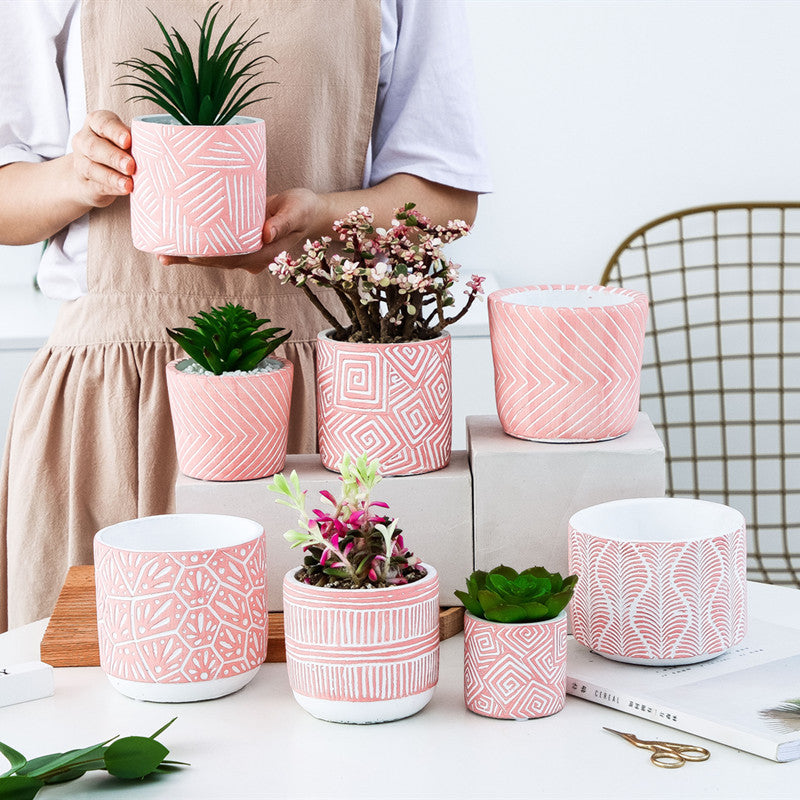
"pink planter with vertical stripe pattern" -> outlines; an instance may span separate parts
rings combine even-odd
[[[275,474],[283,468],[286,454],[293,371],[293,364],[285,359],[269,356],[283,366],[274,372],[248,375],[202,375],[183,372],[179,367],[189,359],[171,361],[166,368],[168,393],[175,435],[179,467],[183,475],[203,480],[233,481],[260,478]]]
[[[301,706],[318,718],[336,722],[371,723],[394,720],[416,713],[428,703],[438,680],[439,658],[439,633],[438,576],[434,568],[424,565],[428,573],[424,579],[403,586],[372,589],[341,589],[311,586],[295,580],[296,567],[286,574],[283,583],[283,601],[287,667],[293,693]]]
[[[639,403],[639,389],[648,301],[643,293],[615,287],[555,285],[511,288],[493,292],[488,299],[491,343],[494,363],[497,410],[504,432],[522,439],[551,442],[582,442],[614,438],[629,432],[636,421]]]

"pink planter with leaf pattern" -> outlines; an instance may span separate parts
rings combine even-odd
[[[378,458],[383,475],[413,475],[437,470],[449,465],[452,440],[451,343],[449,333],[443,332],[435,339],[402,343],[382,344],[341,342],[330,339],[327,331],[319,334],[317,345],[317,403],[319,448],[323,466],[336,471],[345,452],[356,455],[366,452],[371,460]]]
[[[135,519],[104,528],[95,535],[94,552],[100,665],[115,688],[133,699],[167,702],[185,702],[215,698],[239,690],[253,678],[266,657],[268,619],[264,529],[256,522],[238,517],[199,514],[177,514]]]
[[[266,202],[266,145],[264,120],[237,116],[227,125],[179,125],[167,114],[135,118],[131,124],[132,153],[136,166],[131,197],[131,227],[134,247],[145,252],[182,256],[229,256],[257,251],[262,249]]]
[[[524,623],[504,623],[485,620],[465,611],[464,628],[464,697],[467,708],[477,714],[500,719],[532,719],[551,715],[563,709],[566,692],[566,655],[567,623],[566,612],[562,611],[557,617],[549,620]]]
[[[595,652],[613,660],[636,664],[671,665],[695,663],[718,656],[743,639],[747,628],[745,520],[740,512],[727,506],[700,500],[679,498],[646,498],[608,502],[576,512],[569,521],[569,571],[580,575],[570,607],[571,630],[576,640]]]
[[[296,567],[286,573],[283,583],[283,602],[287,668],[292,691],[299,704],[315,717],[335,722],[364,723],[384,722],[409,716],[422,709],[430,700],[438,680],[439,664],[439,582],[436,570],[424,563],[427,574],[423,579],[402,586],[366,589],[342,589],[312,586],[295,580]]]

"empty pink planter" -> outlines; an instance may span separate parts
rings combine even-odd
[[[139,518],[107,527],[95,534],[94,547],[98,629],[101,667],[116,690],[135,699],[166,702],[187,702],[214,698],[236,691],[252,680],[266,657],[268,619],[264,529],[252,520],[223,515],[181,514]]]
[[[275,474],[283,468],[286,454],[293,371],[292,362],[271,356],[283,366],[276,371],[249,375],[205,375],[184,372],[182,368],[190,363],[188,359],[176,360],[166,366],[168,392],[180,470],[186,476],[203,480],[233,481],[260,478]]]
[[[662,666],[696,663],[718,656],[743,639],[747,627],[745,525],[742,513],[725,505],[685,498],[645,498],[608,502],[579,511],[570,518],[568,535],[569,571],[580,576],[570,607],[571,628],[575,639],[598,654],[617,661]]]
[[[426,565],[426,578],[403,586],[372,589],[341,589],[312,586],[296,581],[294,568],[285,575],[283,583],[283,602],[287,666],[291,688],[299,704],[315,717],[329,721],[355,723],[376,723],[407,717],[422,709],[430,700],[438,680],[439,662],[439,631],[438,576],[435,568]]]
[[[136,118],[131,125],[132,144],[131,151],[136,164],[131,202],[131,226],[134,247],[145,252],[182,256],[224,256],[248,253],[261,249],[266,202],[266,149],[264,120],[236,116],[230,124],[218,126],[196,126],[175,124],[172,117],[163,114]]]
[[[452,430],[451,341],[446,332],[431,340],[389,344],[335,342],[326,331],[319,334],[317,348],[317,403],[319,448],[323,466],[336,471],[346,451],[354,455],[366,452],[370,459],[378,459],[384,475],[412,475],[438,470],[450,464]]]
[[[564,707],[566,692],[566,653],[567,621],[566,612],[562,611],[557,617],[549,620],[525,623],[503,623],[484,620],[466,612],[464,622],[464,697],[467,708],[478,714],[499,719],[529,719],[552,715]]]
[[[550,442],[583,442],[615,438],[630,431],[637,418],[644,337],[649,302],[643,293],[614,287],[554,285],[521,287],[494,291],[488,298],[490,332],[495,374],[495,389],[498,414],[505,433],[523,439]]]

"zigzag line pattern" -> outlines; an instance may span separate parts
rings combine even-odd
[[[597,653],[631,659],[685,659],[724,652],[744,637],[746,630],[745,533],[743,526],[728,535],[682,542],[626,542],[604,539],[569,527],[569,569],[580,576],[570,608],[572,633],[579,642]]]
[[[379,344],[336,342],[322,335],[318,338],[317,359],[317,398],[319,447],[323,466],[336,471],[345,452],[366,453],[380,461],[382,474],[391,475],[412,475],[436,470],[448,465],[450,459],[452,436],[451,348],[449,335],[444,333],[438,339],[396,344]]]
[[[284,367],[271,373],[237,376],[210,376],[184,373],[176,367],[178,360],[167,365],[167,384],[180,470],[187,476],[203,480],[247,480],[275,474],[283,468],[286,453],[293,370],[293,365],[285,359],[275,359],[282,361]]]
[[[508,719],[527,719],[547,716],[558,712],[565,704],[566,682],[566,648],[567,626],[565,613],[545,622],[512,624],[495,623],[466,614],[464,624],[464,695],[467,708],[476,713],[490,717]]]
[[[101,664],[106,674],[126,680],[153,683],[186,683],[231,677],[254,669],[266,659],[268,618],[265,556],[265,539],[263,535],[240,546],[212,550],[165,554],[125,551],[95,543],[98,616],[98,631]]]
[[[256,251],[261,248],[266,201],[266,162],[264,121],[260,120],[245,124],[218,126],[188,126],[161,124],[134,120],[132,124],[132,154],[137,166],[131,198],[131,222],[134,247],[146,252],[198,256],[233,255]]]
[[[292,689],[300,694],[321,699],[359,702],[395,699],[418,694],[435,686],[438,680],[439,655],[438,578],[435,574],[417,582],[393,589],[359,590],[323,590],[300,583],[289,573],[284,579],[283,601],[287,668]]]
[[[490,334],[495,373],[495,389],[498,414],[505,433],[519,438],[549,441],[589,441],[618,437],[633,428],[638,413],[640,376],[648,302],[645,294],[619,288],[561,285],[512,288],[493,292],[489,297]],[[630,298],[630,302],[589,308],[569,307],[539,307],[513,303],[513,294],[549,290],[583,293],[587,291]]]

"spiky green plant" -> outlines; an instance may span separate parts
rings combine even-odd
[[[291,332],[276,336],[283,328],[274,327],[263,330],[257,330],[271,320],[258,318],[254,312],[236,304],[229,303],[220,307],[212,307],[210,311],[202,311],[188,318],[196,324],[194,328],[167,329],[168,335],[176,341],[192,359],[205,369],[219,376],[224,372],[252,370],[290,336]]]
[[[194,21],[200,31],[196,65],[190,49],[183,36],[173,27],[170,33],[156,15],[150,11],[160,28],[165,40],[165,52],[145,48],[156,60],[130,59],[116,64],[131,71],[119,79],[115,85],[136,87],[143,92],[129,99],[151,100],[183,125],[224,125],[245,108],[258,101],[253,95],[261,87],[276,83],[272,80],[253,83],[259,75],[258,69],[268,60],[276,60],[267,54],[247,60],[244,55],[264,37],[264,33],[246,38],[254,22],[238,37],[229,42],[229,35],[239,16],[225,28],[214,45],[212,32],[220,10],[220,2],[215,2],[207,10],[202,23]]]
[[[477,617],[491,621],[509,623],[538,621],[554,618],[565,608],[572,596],[578,578],[575,574],[564,578],[558,573],[551,573],[541,566],[533,567],[518,573],[512,568],[501,565],[488,572],[477,570],[467,580],[467,593],[456,589],[455,593],[470,613]]]

